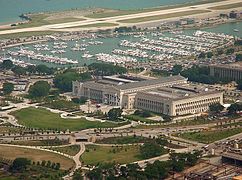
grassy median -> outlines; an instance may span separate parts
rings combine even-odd
[[[190,6],[200,5],[210,3],[226,1],[224,0],[204,0],[200,2],[192,2],[180,4],[167,6],[163,6],[151,8],[138,9],[134,10],[121,10],[105,11],[98,13],[94,13],[86,16],[86,17],[91,18],[102,18],[113,17],[117,16],[128,15],[142,13],[157,11],[172,9],[185,7]]]
[[[173,13],[169,13],[160,15],[148,16],[136,18],[127,19],[118,21],[118,22],[123,23],[137,23],[149,21],[153,21],[165,19],[179,17],[191,15],[206,13],[210,12],[212,11],[206,10],[191,10],[189,11],[185,11]]]
[[[242,7],[242,2],[238,2],[240,3],[236,3],[224,5],[216,6],[210,8],[208,9],[215,10],[224,10],[234,8],[238,8]]]
[[[210,131],[194,132],[190,132],[184,133],[179,136],[182,138],[187,139],[199,142],[207,144],[207,143],[211,143],[219,140],[224,139],[237,134],[242,133],[242,129],[241,128],[237,128],[235,129],[218,130]]]

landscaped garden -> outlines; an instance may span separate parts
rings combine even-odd
[[[113,163],[113,162],[122,164],[134,162],[142,159],[140,155],[140,150],[139,152],[140,147],[138,146],[113,146],[103,146],[91,145],[87,145],[86,147],[86,151],[81,157],[81,161],[82,161],[87,165],[96,165],[100,163]]]
[[[237,128],[235,129],[217,130],[211,131],[193,132],[189,132],[181,134],[180,135],[179,137],[186,139],[187,139],[203,143],[210,143],[226,138],[237,134],[242,133],[242,129],[241,128]]]
[[[122,123],[103,122],[95,121],[89,121],[84,118],[78,119],[65,118],[61,118],[59,114],[55,113],[53,113],[45,109],[40,108],[36,108],[30,107],[31,108],[27,108],[16,111],[11,113],[18,121],[18,123],[30,128],[48,129],[61,130],[65,130],[70,129],[68,130],[74,131],[91,128],[111,128],[121,126],[127,124],[126,122]]]
[[[96,165],[100,163],[115,163],[124,164],[131,163],[137,161],[151,158],[159,156],[168,153],[168,150],[164,148],[164,142],[161,138],[156,140],[151,140],[148,142],[146,142],[142,145],[112,145],[108,146],[104,145],[103,146],[99,145],[88,145],[87,144],[85,153],[81,156],[81,160],[87,165]],[[131,140],[125,140],[127,141],[125,142],[129,141]]]

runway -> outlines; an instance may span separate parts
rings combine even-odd
[[[117,26],[131,26],[143,24],[160,21],[164,21],[170,19],[177,19],[181,18],[180,14],[184,11],[184,15],[187,12],[193,12],[195,13],[186,16],[181,16],[183,17],[195,17],[203,15],[205,17],[209,15],[214,13],[219,14],[220,12],[224,12],[224,10],[219,10],[209,9],[217,6],[233,4],[237,3],[241,3],[241,0],[229,0],[225,1],[213,3],[210,3],[192,6],[163,10],[160,10],[149,12],[140,13],[127,15],[117,16],[105,18],[99,18],[95,19],[83,17],[79,17],[87,20],[85,20],[73,22],[56,24],[39,26],[39,27],[24,28],[20,29],[16,29],[6,30],[0,31],[0,35],[3,34],[8,34],[25,32],[40,31],[65,31],[82,30],[86,30],[88,29],[93,30],[111,28],[109,27],[96,27],[95,28],[95,24],[104,23],[114,23],[119,25]],[[173,14],[176,13],[180,13],[177,17],[175,16],[171,18],[157,19],[160,16],[169,14]],[[147,19],[149,16],[150,20],[145,20],[142,22],[139,21],[137,22],[134,21],[138,18],[145,18]],[[93,25],[94,27],[91,27],[83,28],[80,26],[85,26],[88,25]],[[154,20],[151,18],[155,16],[159,16]],[[130,20],[133,22],[129,23],[129,21]],[[241,9],[241,7],[237,8]]]

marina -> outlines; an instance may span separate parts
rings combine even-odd
[[[185,66],[190,66],[195,63],[207,63],[201,60],[197,62],[187,60],[191,56],[196,57],[202,52],[207,52],[230,46],[234,41],[235,36],[241,37],[241,32],[237,32],[233,31],[233,27],[242,27],[242,23],[233,23],[220,25],[216,27],[199,30],[169,31],[163,32],[157,31],[135,32],[115,34],[81,33],[68,35],[48,36],[48,41],[4,49],[1,53],[1,58],[11,58],[29,64],[45,64],[52,67],[82,65],[100,61],[105,62],[111,62],[117,64],[124,64],[128,66],[134,63],[143,63],[147,62],[155,64],[159,66],[163,64],[163,68],[168,69],[175,64],[182,64]],[[229,30],[222,34],[219,30],[227,29],[231,24],[232,26]],[[233,32],[231,34],[231,28]]]

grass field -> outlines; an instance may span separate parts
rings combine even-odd
[[[61,17],[57,19],[48,19],[48,17],[52,15],[49,14],[34,14],[30,16],[32,20],[27,23],[18,24],[17,26],[13,26],[12,28],[6,28],[9,29],[16,29],[23,28],[36,27],[46,25],[57,24],[62,23],[64,23],[73,22],[86,20],[82,18],[66,17]]]
[[[108,128],[115,127],[127,124],[128,123],[123,123],[115,124],[117,123],[105,122],[104,123],[97,121],[88,121],[84,118],[80,119],[65,119],[61,118],[59,114],[53,113],[47,110],[39,108],[26,108],[10,113],[15,116],[19,123],[27,127],[35,128],[48,129],[66,130],[67,129],[74,131],[86,129],[91,128]]]
[[[118,22],[123,23],[137,23],[141,22],[152,21],[164,19],[178,17],[186,16],[191,15],[206,13],[211,12],[208,10],[189,10],[191,11],[186,11],[174,13],[162,14],[163,15],[148,16],[144,17],[134,18],[123,20],[118,21]]]
[[[203,143],[211,143],[222,139],[227,138],[234,135],[241,133],[242,133],[242,129],[238,128],[236,129],[223,130],[219,131],[220,130],[212,131],[194,132],[184,133],[179,136],[182,138],[187,139]]]
[[[148,142],[151,140],[148,138],[139,136],[133,137],[135,136],[125,136],[123,137],[113,137],[105,138],[101,140],[97,140],[96,143],[105,144],[130,144],[141,143]]]
[[[179,8],[188,6],[199,5],[209,3],[225,1],[223,0],[202,0],[204,1],[196,2],[192,2],[181,4],[176,5],[164,6],[153,8],[149,8],[133,10],[120,10],[105,12],[96,13],[88,15],[85,17],[92,18],[102,18],[118,16],[134,14],[141,13],[156,11],[163,10]]]
[[[72,27],[73,28],[92,28],[107,27],[113,27],[118,25],[119,24],[111,23],[97,23],[93,24],[87,25]]]
[[[86,152],[82,155],[81,160],[84,161],[84,164],[89,165],[95,165],[99,163],[110,163],[114,162],[123,164],[128,163],[134,162],[140,160],[141,160],[139,151],[139,146],[134,146],[114,147],[100,146],[92,145],[87,145],[86,148]]]
[[[11,144],[17,145],[32,146],[53,146],[66,145],[70,143],[66,140],[67,141],[62,141],[57,139],[55,140],[36,140],[20,141],[12,141]]]
[[[13,160],[17,157],[22,157],[27,158],[35,162],[40,161],[46,160],[46,161],[50,160],[51,162],[60,163],[61,165],[61,169],[68,169],[73,167],[74,166],[74,162],[71,160],[67,158],[57,154],[52,153],[39,150],[27,149],[26,148],[12,147],[4,146],[0,145],[0,157],[7,159]]]
[[[80,146],[78,145],[74,145],[70,146],[62,147],[50,148],[53,150],[67,154],[73,156],[77,154],[80,150]]]
[[[225,5],[215,6],[208,9],[217,10],[223,10],[227,9],[236,8],[242,7],[242,2],[237,3]]]

